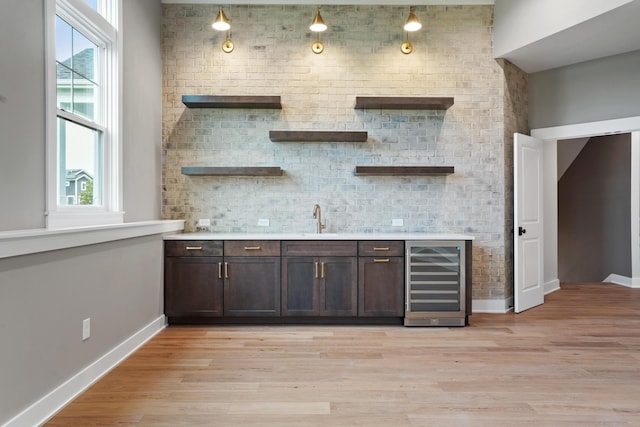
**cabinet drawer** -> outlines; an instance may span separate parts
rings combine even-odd
[[[280,241],[264,240],[242,240],[238,241],[224,241],[224,256],[280,256]]]
[[[222,241],[200,240],[183,240],[179,241],[165,241],[165,256],[189,257],[222,256],[223,254],[223,246]]]
[[[282,241],[282,256],[357,256],[357,241]]]
[[[358,252],[359,256],[379,256],[383,257],[394,256],[404,256],[404,241],[359,241]]]

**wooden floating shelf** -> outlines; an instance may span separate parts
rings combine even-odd
[[[445,110],[451,107],[454,103],[454,97],[381,97],[357,96],[355,107],[357,109],[395,109],[438,110]]]
[[[184,95],[181,100],[188,108],[251,108],[274,109],[282,109],[280,96],[227,96],[205,95]]]
[[[377,175],[400,176],[438,176],[454,174],[454,166],[355,166],[355,175]]]
[[[198,176],[283,176],[283,170],[279,167],[182,167],[181,170],[183,175]]]
[[[271,141],[278,142],[365,142],[368,137],[368,133],[365,131],[284,131],[270,131],[269,134]]]

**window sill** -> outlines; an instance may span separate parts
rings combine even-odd
[[[155,220],[108,225],[77,227],[68,228],[21,230],[0,232],[0,259],[17,256],[76,247],[150,235],[180,231],[184,230],[184,220]]]

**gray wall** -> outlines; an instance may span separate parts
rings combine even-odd
[[[151,322],[162,315],[162,243],[160,235],[146,237],[0,260],[0,340],[3,344],[0,356],[0,426],[54,389]],[[91,318],[91,338],[81,341],[82,320]]]
[[[43,0],[6,0],[9,4],[3,3],[3,8],[12,12],[0,14],[0,53],[5,60],[0,61],[0,195],[2,202],[0,213],[0,231],[39,228],[44,227],[45,195],[45,168],[44,11]],[[161,86],[160,15],[159,0],[124,1],[124,22],[123,95],[123,168],[125,221],[131,221],[160,218],[161,178]]]
[[[138,0],[134,1],[123,1],[124,9],[124,26],[123,31],[125,39],[123,64],[124,72],[123,93],[124,91],[123,140],[124,163],[123,168],[125,222],[160,218],[161,202],[161,165],[162,125],[160,119],[162,115],[162,64],[160,44],[161,18],[162,11],[158,4],[161,0]]]
[[[3,13],[0,14],[0,87],[0,231],[21,229],[40,228],[44,226],[45,195],[45,146],[44,141],[45,129],[44,110],[45,106],[44,83],[44,23],[43,0],[5,0],[2,4]]]
[[[559,181],[558,188],[558,262],[559,278],[561,282],[598,282],[603,280],[610,274],[616,274],[631,278],[631,208],[630,204],[631,184],[631,141],[630,134],[624,134],[591,138]]]
[[[0,376],[0,426],[148,324],[162,315],[162,236],[156,235],[58,251],[0,259]],[[3,10],[11,12],[0,14],[0,74],[0,199],[0,231],[44,227],[44,55],[43,0],[10,0],[2,3]],[[159,219],[161,101],[160,97],[161,75],[159,32],[161,8],[159,0],[124,1],[124,142],[124,207],[128,221]],[[81,341],[82,320],[91,317],[91,339]]]
[[[640,50],[633,52],[609,57],[532,74],[529,77],[529,123],[531,129],[636,116],[640,116]]]

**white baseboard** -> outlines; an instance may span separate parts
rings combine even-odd
[[[75,375],[6,423],[3,427],[39,426],[43,424],[60,410],[132,353],[159,332],[166,327],[166,319],[164,315],[158,318],[127,339],[90,365]]]
[[[560,290],[560,283],[559,279],[554,279],[545,283],[544,284],[544,295],[546,295],[556,291]]]
[[[505,299],[472,300],[472,313],[498,313],[503,314],[513,310],[513,297]]]
[[[631,288],[640,288],[640,278],[632,278],[620,275],[615,274],[611,274],[602,281],[604,282],[611,283]]]

